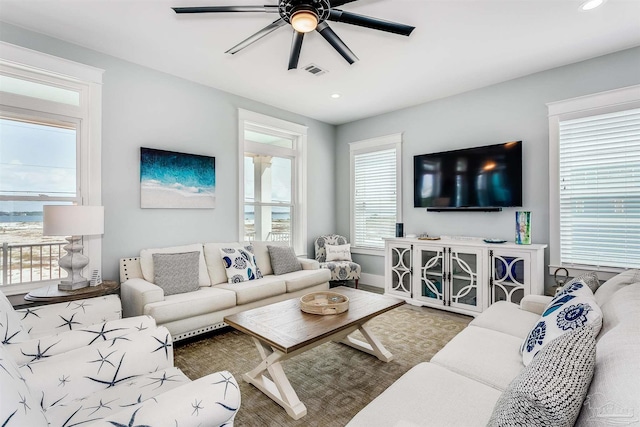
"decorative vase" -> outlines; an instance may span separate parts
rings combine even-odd
[[[516,211],[516,227],[515,244],[531,244],[531,211]]]

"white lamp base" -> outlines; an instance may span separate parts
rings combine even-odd
[[[69,243],[62,248],[68,253],[59,259],[59,266],[67,272],[67,279],[62,281],[57,285],[59,290],[67,291],[79,289],[89,286],[89,281],[82,276],[82,270],[89,264],[89,258],[82,253],[83,246],[80,242],[81,240],[81,236],[74,236],[65,238]]]

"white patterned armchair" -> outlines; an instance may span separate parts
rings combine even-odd
[[[315,258],[320,264],[320,268],[330,269],[331,275],[330,281],[339,281],[354,280],[357,289],[361,271],[361,266],[351,260],[350,246],[346,238],[340,235],[334,234],[332,235],[326,235],[318,237],[315,241]]]
[[[227,371],[214,373],[192,382],[177,368],[173,366],[173,344],[167,328],[156,326],[154,320],[148,316],[119,319],[96,325],[77,325],[74,320],[82,317],[78,312],[70,323],[65,323],[66,331],[55,335],[46,335],[43,325],[39,337],[31,338],[20,319],[27,311],[15,311],[0,291],[0,332],[4,341],[0,347],[0,425],[13,426],[48,427],[83,425],[91,426],[138,425],[163,426],[231,426],[240,404],[240,392],[234,377]],[[46,318],[45,312],[52,306],[29,308],[31,319]],[[50,330],[56,331],[66,313],[62,312],[57,319],[49,318]],[[85,309],[92,303],[97,312],[100,299],[88,299],[84,305]],[[112,302],[113,296],[106,301],[108,308]],[[65,303],[57,308],[65,309]]]

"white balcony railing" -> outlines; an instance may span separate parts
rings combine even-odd
[[[4,242],[1,249],[2,253],[1,259],[2,261],[2,275],[0,285],[4,285],[43,281],[61,278],[61,273],[66,274],[58,265],[58,261],[62,253],[62,248],[67,242],[55,242],[24,244],[9,244]]]

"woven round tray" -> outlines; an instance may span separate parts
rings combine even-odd
[[[300,307],[303,312],[321,315],[329,315],[342,313],[348,310],[349,305],[349,301],[348,297],[338,293],[327,291],[320,291],[307,294],[300,298]]]

